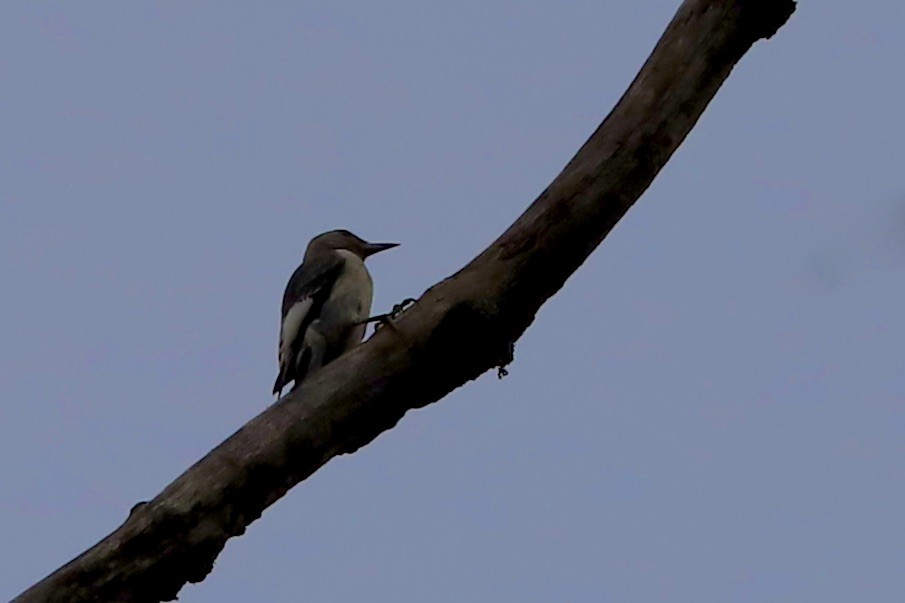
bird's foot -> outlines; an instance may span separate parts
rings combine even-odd
[[[390,312],[382,316],[375,326],[375,330],[389,324],[405,311],[408,308],[415,304],[417,301],[413,298],[405,298],[402,302],[395,304]]]
[[[389,324],[410,307],[418,301],[413,298],[407,298],[399,303],[394,305],[391,311],[387,313],[374,316],[369,318],[362,322],[366,324],[373,322],[377,323],[374,328],[377,329]]]
[[[394,319],[408,308],[415,304],[417,300],[413,298],[406,298],[401,302],[394,305],[392,310],[390,313],[390,317]]]

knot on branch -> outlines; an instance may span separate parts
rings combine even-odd
[[[424,373],[419,380],[422,389],[429,392],[429,399],[437,399],[452,390],[496,367],[502,369],[513,361],[514,341],[518,334],[513,328],[512,322],[500,312],[499,307],[493,302],[468,300],[459,303],[448,310],[425,344],[413,352],[414,361],[423,368]]]
[[[502,379],[503,377],[508,376],[509,372],[506,367],[514,361],[514,354],[515,346],[514,341],[510,341],[505,357],[500,358],[496,366],[498,379]]]

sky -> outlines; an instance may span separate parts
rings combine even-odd
[[[179,601],[564,602],[887,602],[905,592],[905,162],[904,5],[897,0],[859,3],[805,1],[774,39],[756,44],[734,71],[691,134],[638,203],[539,315],[520,341],[506,379],[490,373],[417,412],[355,454],[335,459],[265,512],[243,537],[230,540],[205,582],[183,588]],[[543,190],[618,100],[680,4],[677,0],[417,3],[387,2],[153,3],[1,3],[0,10],[0,522],[0,601],[11,598],[118,527],[134,503],[148,499],[271,402],[281,292],[311,236],[336,227],[402,246],[368,261],[376,283],[375,313],[422,292],[479,253]]]

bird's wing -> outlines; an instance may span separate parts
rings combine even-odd
[[[281,391],[284,386],[295,378],[295,370],[294,361],[302,344],[306,330],[319,313],[322,306],[330,294],[333,285],[342,268],[342,257],[320,258],[314,265],[303,264],[296,269],[289,281],[285,290],[282,303],[282,316],[278,352],[280,371],[275,384],[275,393]]]
[[[309,298],[323,302],[329,294],[333,284],[340,272],[343,264],[343,257],[336,254],[332,254],[325,257],[320,257],[317,262],[304,263],[297,268],[288,282],[283,296],[282,307],[282,314],[284,318],[293,306],[303,300]]]

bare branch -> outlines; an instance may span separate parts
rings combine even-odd
[[[21,595],[16,601],[156,601],[173,599],[185,583],[202,581],[229,537],[241,535],[263,510],[337,454],[351,453],[397,423],[407,410],[423,407],[493,367],[510,362],[513,343],[531,323],[540,305],[560,288],[639,197],[692,128],[732,68],[757,39],[770,37],[795,10],[794,0],[688,0],[683,3],[651,55],[616,107],[549,187],[500,238],[456,274],[431,287],[417,303],[359,347],[312,375],[302,386],[253,419],[146,504],[136,506],[124,524],[92,548]]]

